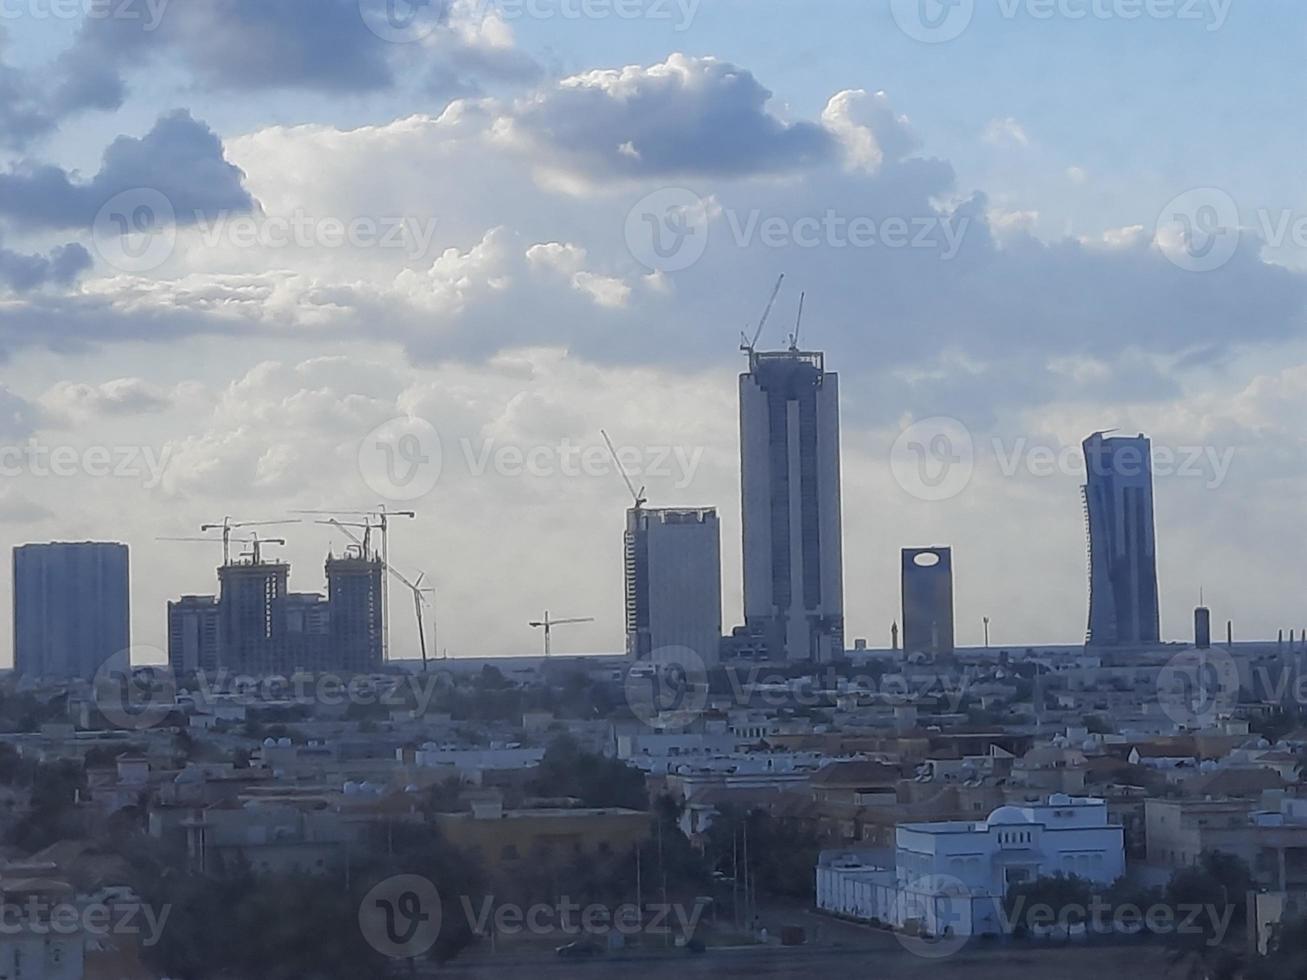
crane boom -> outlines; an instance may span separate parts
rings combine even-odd
[[[643,486],[637,491],[624,465],[621,461],[610,438],[605,430],[601,429],[601,434],[614,461],[620,474],[633,498],[635,510],[640,510],[647,501],[645,494],[645,487]]]
[[[759,339],[773,309],[785,277],[783,272],[778,278],[751,341],[742,336],[743,342],[740,349],[747,353],[752,354],[756,347]]]

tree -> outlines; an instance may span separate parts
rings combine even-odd
[[[1019,935],[1036,925],[1078,925],[1083,923],[1094,896],[1094,886],[1087,880],[1075,875],[1057,872],[1051,875],[1011,885],[1004,900],[1007,919]]]
[[[643,772],[620,761],[583,750],[572,736],[562,735],[550,743],[539,766],[531,788],[537,795],[551,797],[576,797],[587,807],[622,807],[642,810],[648,808],[648,795]]]

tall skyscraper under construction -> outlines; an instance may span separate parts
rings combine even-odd
[[[1160,625],[1150,441],[1142,434],[1136,437],[1106,437],[1104,433],[1094,433],[1083,444],[1088,479],[1082,489],[1089,551],[1090,589],[1087,644],[1103,646],[1128,646],[1157,644],[1160,640]]]
[[[798,350],[794,343],[787,351],[759,352],[746,345],[750,369],[739,378],[740,404],[744,606],[746,631],[764,641],[771,660],[825,662],[843,655],[843,614],[839,402],[838,375],[825,371],[823,353]]]
[[[328,621],[328,657],[333,669],[350,672],[368,672],[380,669],[383,663],[383,583],[384,565],[379,557],[363,553],[361,549],[352,549],[343,557],[329,557],[326,562]]]
[[[640,506],[629,509],[624,541],[627,655],[638,660],[651,660],[656,651],[680,647],[692,649],[708,665],[716,662],[722,634],[722,620],[719,519],[715,509],[647,508]]]

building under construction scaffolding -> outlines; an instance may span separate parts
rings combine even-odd
[[[224,669],[243,675],[289,674],[297,671],[354,673],[378,671],[383,665],[383,564],[379,556],[364,555],[361,549],[352,549],[343,557],[328,555],[325,565],[327,595],[289,592],[289,563],[250,558],[228,562],[218,568],[219,595],[185,596],[168,604],[169,665],[178,673]]]

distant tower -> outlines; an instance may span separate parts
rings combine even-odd
[[[328,557],[325,566],[328,591],[327,603],[329,628],[327,669],[349,672],[366,673],[382,670],[383,664],[383,601],[382,596],[383,564],[380,556],[367,556],[353,550],[344,557]]]
[[[892,625],[891,630],[892,650],[897,651],[899,648],[899,627],[896,620]]]
[[[1086,640],[1087,644],[1133,646],[1156,644],[1160,641],[1160,629],[1150,440],[1145,437],[1107,437],[1097,432],[1083,443],[1088,480],[1082,489],[1089,549],[1090,581],[1089,621]]]
[[[909,653],[924,652],[936,654],[948,654],[954,651],[954,616],[951,547],[934,547],[917,549],[903,549],[901,578],[904,650]]]
[[[14,655],[16,673],[26,676],[90,680],[108,659],[130,648],[129,552],[126,544],[97,542],[55,543],[17,545],[13,550]]]
[[[715,508],[684,509],[637,507],[628,509],[624,540],[627,655],[636,660],[649,659],[655,650],[671,647],[684,647],[694,650],[708,665],[716,662],[722,638],[720,524]]]
[[[168,659],[171,669],[177,674],[189,674],[198,671],[214,672],[220,666],[219,632],[219,607],[217,597],[210,595],[189,595],[167,603],[168,627]]]
[[[747,345],[750,369],[739,377],[741,452],[744,610],[747,632],[765,639],[769,659],[822,663],[843,656],[844,644],[838,375],[824,370],[824,354],[799,350],[795,341],[787,351],[760,352]]]
[[[247,561],[233,561],[218,568],[220,584],[218,642],[221,667],[257,677],[286,671],[289,666],[287,654],[285,609],[288,589],[289,565],[283,562],[267,562],[251,559]]]
[[[1211,613],[1207,607],[1201,605],[1194,610],[1194,640],[1196,648],[1202,650],[1210,649],[1211,643]]]

